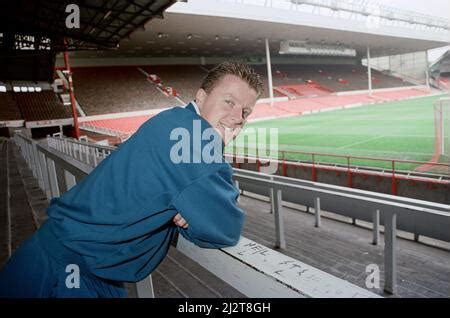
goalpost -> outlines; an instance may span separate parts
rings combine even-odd
[[[435,146],[438,154],[443,157],[444,162],[449,163],[450,161],[450,97],[444,97],[436,101],[434,105],[435,132],[436,133],[435,138],[436,145]]]

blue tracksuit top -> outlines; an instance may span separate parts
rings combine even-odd
[[[177,107],[161,112],[143,124],[135,134],[104,160],[87,176],[78,184],[60,197],[52,200],[48,209],[49,221],[52,231],[66,248],[81,255],[90,271],[96,276],[111,280],[133,282],[143,279],[153,271],[165,256],[176,231],[200,247],[211,248],[218,248],[235,245],[239,239],[244,219],[244,212],[235,205],[239,193],[232,181],[232,168],[222,157],[221,162],[206,163],[202,158],[201,163],[192,163],[194,157],[200,150],[192,145],[200,135],[193,130],[193,122],[200,123],[202,132],[207,128],[211,128],[208,122],[195,112],[191,103],[185,108]],[[175,128],[188,130],[190,137],[190,151],[198,152],[190,155],[191,163],[175,163],[170,158],[171,149],[181,139],[171,140],[170,136]],[[181,214],[190,226],[186,229],[175,226],[172,219],[177,213]],[[202,140],[200,152],[210,141]],[[215,138],[220,138],[216,132]]]

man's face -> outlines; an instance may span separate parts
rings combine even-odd
[[[201,116],[210,123],[211,126],[217,130],[225,145],[226,145],[236,137],[242,128],[253,109],[257,98],[257,92],[248,85],[245,81],[234,75],[225,75],[216,85],[209,94],[202,89],[199,89],[196,95],[196,102],[199,108]]]

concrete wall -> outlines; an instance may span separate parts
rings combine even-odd
[[[439,203],[450,204],[450,185],[434,183],[422,181],[398,179],[396,178],[397,195],[401,196],[429,201]],[[360,172],[352,172],[351,180],[352,184],[352,188],[389,194],[392,194],[392,176],[371,175]],[[316,168],[316,181],[340,186],[348,186],[348,175],[346,171],[338,171],[334,169],[326,168]],[[312,181],[313,170],[311,166],[304,165],[300,166],[290,164],[286,164],[286,176],[294,178],[308,180]],[[257,167],[256,163],[241,163],[238,165],[234,162],[231,166],[252,171],[257,171]],[[280,163],[275,175],[283,175],[283,168]]]

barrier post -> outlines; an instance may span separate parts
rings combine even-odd
[[[387,293],[394,294],[397,292],[397,286],[396,281],[397,275],[396,252],[396,213],[384,213],[385,239],[384,257],[385,265],[385,284],[384,289]]]
[[[149,276],[142,280],[136,283],[136,287],[137,295],[138,298],[154,298],[154,291],[152,279],[151,275],[149,275]]]
[[[320,197],[316,197],[314,201],[315,217],[315,227],[320,227],[321,225],[321,216],[320,201]]]
[[[392,160],[392,175],[391,190],[393,195],[397,195],[397,184],[395,174],[395,162],[396,161]]]
[[[282,207],[282,192],[280,189],[272,188],[274,193],[273,198],[273,204],[275,221],[276,239],[275,247],[285,249],[286,247],[285,237],[284,232],[284,221]]]
[[[315,155],[316,154],[312,153],[312,181],[316,182],[317,180],[317,174],[315,164]]]
[[[350,158],[351,157],[347,156],[347,186],[351,188],[353,187],[352,180],[352,175],[350,167]]]
[[[372,217],[373,227],[373,237],[372,244],[374,245],[378,245],[379,239],[379,230],[380,216],[380,212],[377,208],[373,213]]]

